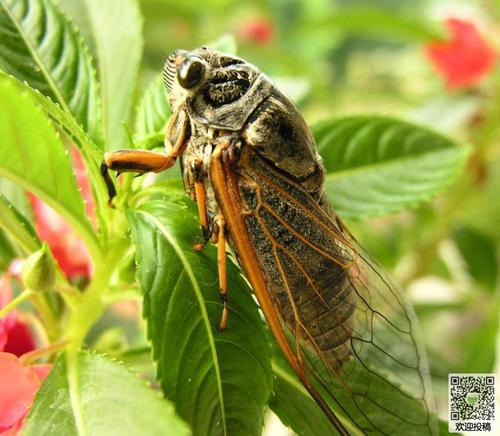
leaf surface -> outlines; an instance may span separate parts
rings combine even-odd
[[[47,117],[34,103],[28,95],[19,93],[17,89],[8,81],[1,79],[0,84],[0,136],[4,144],[0,148],[0,175],[10,179],[39,197],[63,216],[69,222],[85,241],[95,259],[99,255],[100,249],[89,221],[85,215],[84,204],[74,177],[69,158],[60,140]]]
[[[355,116],[326,121],[313,127],[313,134],[327,170],[325,189],[339,215],[350,218],[359,218],[396,212],[409,207],[414,207],[430,199],[452,183],[459,175],[463,169],[470,151],[468,147],[460,146],[443,136],[424,128],[403,121],[382,117]]]
[[[149,387],[147,383],[122,365],[103,356],[80,353],[73,363],[64,355],[60,356],[38,392],[24,428],[23,436],[50,436],[55,434],[104,436],[121,435],[161,436],[165,435],[182,436],[191,434],[188,427],[175,413],[172,405]]]
[[[71,113],[97,143],[101,143],[102,137],[100,113],[101,108],[97,84],[91,58],[84,42],[75,28],[50,0],[1,0],[0,9],[0,68],[21,81],[26,81],[29,85],[59,104],[64,111]]]
[[[134,140],[139,148],[144,148],[148,149],[162,145],[165,134],[168,121],[171,115],[171,112],[163,79],[162,74],[159,74],[146,90],[141,98],[136,115]]]
[[[227,435],[260,435],[263,422],[263,408],[269,398],[271,389],[271,374],[269,348],[262,321],[248,286],[232,262],[228,262],[229,308],[228,328],[224,331],[216,330],[222,311],[218,288],[216,255],[214,247],[209,244],[198,254],[193,248],[194,236],[200,234],[193,207],[184,197],[158,197],[152,199],[129,214],[133,242],[137,251],[138,277],[144,292],[144,314],[148,322],[148,334],[152,342],[153,356],[158,363],[158,376],[165,395],[174,402],[179,415],[191,425],[194,434]]]
[[[100,82],[100,90],[103,109],[103,117],[104,135],[106,142],[106,149],[111,150],[125,147],[125,129],[122,123],[129,123],[132,107],[132,102],[142,54],[143,43],[142,32],[142,19],[137,0],[83,0],[82,4],[84,5],[95,48]]]

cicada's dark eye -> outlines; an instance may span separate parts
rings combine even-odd
[[[189,57],[178,67],[177,75],[179,83],[183,88],[188,89],[192,88],[198,84],[203,78],[205,74],[206,67],[204,62],[200,58],[193,56],[194,57]]]

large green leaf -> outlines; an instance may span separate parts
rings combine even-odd
[[[138,148],[151,148],[162,145],[168,121],[171,115],[171,111],[168,100],[162,74],[159,74],[146,90],[140,101],[136,115],[135,125],[134,140]]]
[[[193,249],[194,236],[200,234],[193,206],[183,197],[159,197],[151,200],[129,214],[133,241],[137,251],[138,277],[144,292],[144,313],[148,322],[148,333],[152,343],[154,359],[158,362],[158,376],[166,396],[173,401],[180,416],[190,424],[195,435],[260,435],[262,429],[263,409],[271,392],[271,373],[269,347],[262,322],[248,286],[232,262],[228,264],[229,316],[228,327],[224,332],[216,329],[223,308],[219,300],[216,254],[213,246],[206,246],[200,254]]]
[[[25,425],[22,435],[29,436],[76,435],[108,436],[113,435],[128,436],[139,435],[143,436],[186,435],[190,434],[188,427],[175,415],[172,405],[163,399],[135,374],[120,364],[102,356],[81,353],[76,359],[72,360],[63,355],[57,360],[52,370],[41,386]]]
[[[50,117],[56,126],[69,136],[74,143],[78,146],[86,160],[87,167],[90,177],[96,202],[100,209],[107,208],[108,197],[107,190],[100,172],[99,166],[103,156],[102,151],[88,135],[81,126],[75,119],[72,114],[63,110],[60,105],[52,101],[49,97],[42,94],[39,90],[32,88],[25,82],[21,82],[15,78],[0,71],[0,77],[10,83],[16,88],[19,93],[29,94],[35,102],[39,108],[43,110],[48,117]]]
[[[96,142],[100,142],[101,137],[100,102],[92,62],[85,44],[74,27],[50,0],[1,0],[0,5],[0,68],[32,86],[59,104],[64,110],[73,114],[76,120],[82,124]]]
[[[2,78],[0,84],[0,138],[2,138],[2,147],[0,147],[0,175],[10,179],[38,196],[63,216],[79,233],[86,243],[94,258],[98,259],[100,250],[94,233],[84,211],[84,204],[75,180],[67,153],[48,119],[27,95],[19,93],[12,83]]]
[[[79,22],[85,19],[87,26],[85,35],[90,39],[89,43],[94,48],[98,66],[98,74],[101,86],[101,98],[103,106],[103,120],[104,134],[107,149],[111,150],[123,147],[126,137],[123,123],[128,123],[130,118],[134,93],[142,54],[143,41],[142,34],[142,18],[136,0],[82,0],[77,2],[73,1],[68,5],[68,1],[63,2],[62,7],[76,14],[75,19]]]
[[[29,94],[39,108],[43,110],[48,117],[62,130],[66,133],[83,152],[92,155],[99,163],[102,159],[102,151],[94,142],[70,112],[65,112],[59,104],[52,101],[50,97],[44,95],[38,90],[29,86],[26,82],[22,82],[15,78],[0,71],[0,78],[8,82],[17,89],[19,93]]]
[[[399,120],[383,117],[355,116],[326,121],[313,126],[313,131],[319,151],[323,158],[328,173],[325,182],[325,188],[336,210],[341,216],[358,218],[376,215],[382,215],[418,205],[434,196],[454,181],[464,168],[470,149],[464,146],[459,146],[452,141],[427,129]]]

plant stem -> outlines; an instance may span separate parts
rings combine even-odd
[[[50,341],[57,340],[60,336],[60,332],[61,328],[58,319],[54,315],[51,309],[46,300],[42,294],[33,292],[32,302],[35,307],[40,314],[47,333],[47,335]]]
[[[9,311],[13,309],[20,304],[25,301],[32,296],[35,295],[35,292],[28,289],[26,290],[25,290],[21,293],[15,298],[1,309],[0,310],[0,318],[1,318],[6,315]]]
[[[96,266],[96,272],[92,281],[89,286],[81,296],[82,297],[78,307],[73,310],[70,317],[67,333],[70,340],[68,347],[68,351],[72,350],[74,353],[79,348],[89,330],[92,326],[102,315],[106,307],[105,301],[102,297],[109,291],[109,284],[112,276],[121,259],[122,254],[128,245],[128,238],[121,238],[111,245],[102,262]]]
[[[29,365],[33,362],[41,358],[52,354],[57,351],[58,351],[64,347],[68,341],[67,339],[63,339],[48,345],[47,346],[24,354],[19,359],[23,365]]]

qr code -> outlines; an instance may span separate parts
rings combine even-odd
[[[449,374],[449,432],[489,432],[494,433],[495,429],[495,392],[496,378],[494,374]]]

